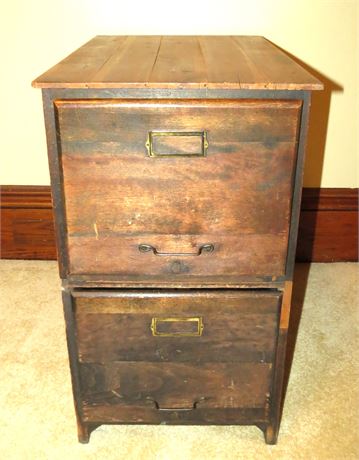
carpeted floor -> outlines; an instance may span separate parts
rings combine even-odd
[[[60,285],[55,262],[15,261],[1,260],[0,265],[0,335],[0,459],[13,460],[72,460],[91,459],[112,460],[173,460],[201,459],[210,460],[265,459],[346,460],[359,458],[359,357],[358,264],[328,264],[298,265],[296,271],[295,298],[291,327],[294,335],[300,318],[297,341],[288,387],[278,446],[266,446],[261,433],[256,427],[106,426],[99,427],[92,435],[89,445],[78,444],[77,439],[60,297]]]

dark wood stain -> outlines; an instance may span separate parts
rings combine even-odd
[[[358,189],[346,189],[304,188],[303,190],[296,257],[297,261],[306,262],[321,262],[358,261]],[[7,259],[46,259],[53,260],[57,259],[56,250],[50,186],[1,186],[1,200],[0,204],[1,212],[1,257]],[[24,207],[30,211],[31,218],[27,217],[26,226],[22,225]],[[23,235],[24,245],[18,237],[19,233]],[[194,234],[199,231],[193,225]],[[38,210],[44,208],[44,213]]]
[[[320,82],[263,37],[158,37],[99,37],[95,38],[32,83],[42,88],[47,136],[58,257],[63,290],[66,329],[79,440],[87,443],[92,430],[102,423],[255,424],[264,432],[266,443],[276,443],[283,400],[283,377],[301,196],[305,146],[311,90],[323,88]],[[147,142],[152,140],[159,157],[155,157]],[[189,133],[200,133],[200,145]],[[155,131],[167,134],[160,138],[152,135]]]
[[[105,297],[76,297],[75,304],[79,358],[81,362],[133,361],[138,360],[149,362],[225,362],[273,362],[278,318],[278,305],[280,298],[279,294],[257,294],[251,290],[247,293],[229,291],[221,293],[201,291],[194,294],[172,296],[168,294],[162,298],[148,295],[144,298],[140,294],[136,297],[113,297],[109,294]],[[203,334],[199,337],[153,337],[150,327],[153,317],[165,318],[172,317],[201,317],[204,325]]]
[[[178,271],[178,282],[185,275],[207,276],[222,273],[229,275],[284,275],[288,236],[292,172],[296,154],[298,117],[301,105],[300,101],[200,101],[143,101],[94,100],[90,101],[57,101],[58,125],[66,201],[70,273],[117,273],[123,275],[156,275],[160,279],[173,272],[171,260],[152,258],[138,252],[138,244],[151,244],[163,252],[192,252],[195,247],[208,242],[216,245],[213,254],[182,261],[186,268]],[[151,158],[146,154],[145,143],[148,133],[159,128],[163,131],[207,131],[209,145],[207,157],[195,157]],[[224,154],[220,146],[224,143],[233,147]],[[118,254],[115,259],[108,258],[108,251]],[[253,247],[262,247],[259,254]]]
[[[264,408],[230,408],[224,409],[214,408],[196,408],[196,410],[180,411],[181,410],[160,411],[155,408],[140,406],[142,405],[122,406],[119,411],[119,405],[99,404],[95,406],[83,406],[83,426],[87,427],[90,423],[105,423],[109,424],[113,423],[126,424],[157,424],[180,425],[230,425],[267,424],[267,418]]]
[[[209,364],[187,363],[153,363],[142,361],[138,362],[123,362],[80,364],[80,370],[83,406],[110,405],[118,405],[119,412],[122,406],[152,407],[160,411],[167,410],[185,410],[194,411],[198,408],[249,408],[264,407],[266,403],[266,397],[270,387],[271,365],[267,363],[213,363]]]

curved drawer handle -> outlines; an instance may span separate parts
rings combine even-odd
[[[189,256],[199,256],[204,252],[208,253],[212,253],[214,250],[214,245],[210,243],[205,244],[201,245],[197,251],[192,253],[173,253],[159,252],[154,246],[147,244],[141,244],[138,246],[138,250],[143,253],[149,252],[153,252],[154,255],[159,256],[174,256],[178,257]]]
[[[192,411],[196,409],[199,404],[209,399],[206,397],[201,397],[197,400],[193,402],[192,406],[186,407],[161,407],[157,401],[149,397],[146,398],[148,402],[153,404],[153,408],[158,410],[161,411]]]

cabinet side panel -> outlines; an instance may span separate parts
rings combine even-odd
[[[63,191],[63,176],[61,163],[59,157],[61,153],[57,142],[55,114],[52,95],[50,90],[42,90],[44,115],[46,132],[48,157],[51,182],[51,189],[56,240],[57,256],[59,267],[60,277],[65,278],[68,273],[68,266],[67,233],[65,209],[65,199]]]
[[[286,276],[287,280],[292,280],[293,276],[294,267],[297,242],[299,221],[302,192],[304,165],[306,147],[308,126],[310,106],[311,96],[311,92],[303,92],[303,103],[300,121],[299,140],[294,180],[294,186],[292,198],[292,203],[290,225],[288,251],[286,267]]]

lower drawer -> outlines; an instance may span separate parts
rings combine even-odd
[[[209,410],[211,415],[216,410],[222,411],[241,410],[265,410],[270,396],[273,364],[275,357],[281,294],[275,291],[127,291],[87,291],[73,292],[72,304],[77,348],[77,368],[83,417],[89,421],[133,422],[143,420],[147,423],[169,419],[171,413],[181,413],[181,421],[201,419]]]
[[[203,364],[177,363],[160,363],[116,362],[103,364],[81,364],[80,369],[84,403],[88,405],[104,404],[109,405],[117,404],[134,406],[145,405],[145,407],[161,410],[192,410],[200,408],[227,408],[250,407],[264,407],[270,386],[270,376],[272,364],[266,363],[207,363]]]

